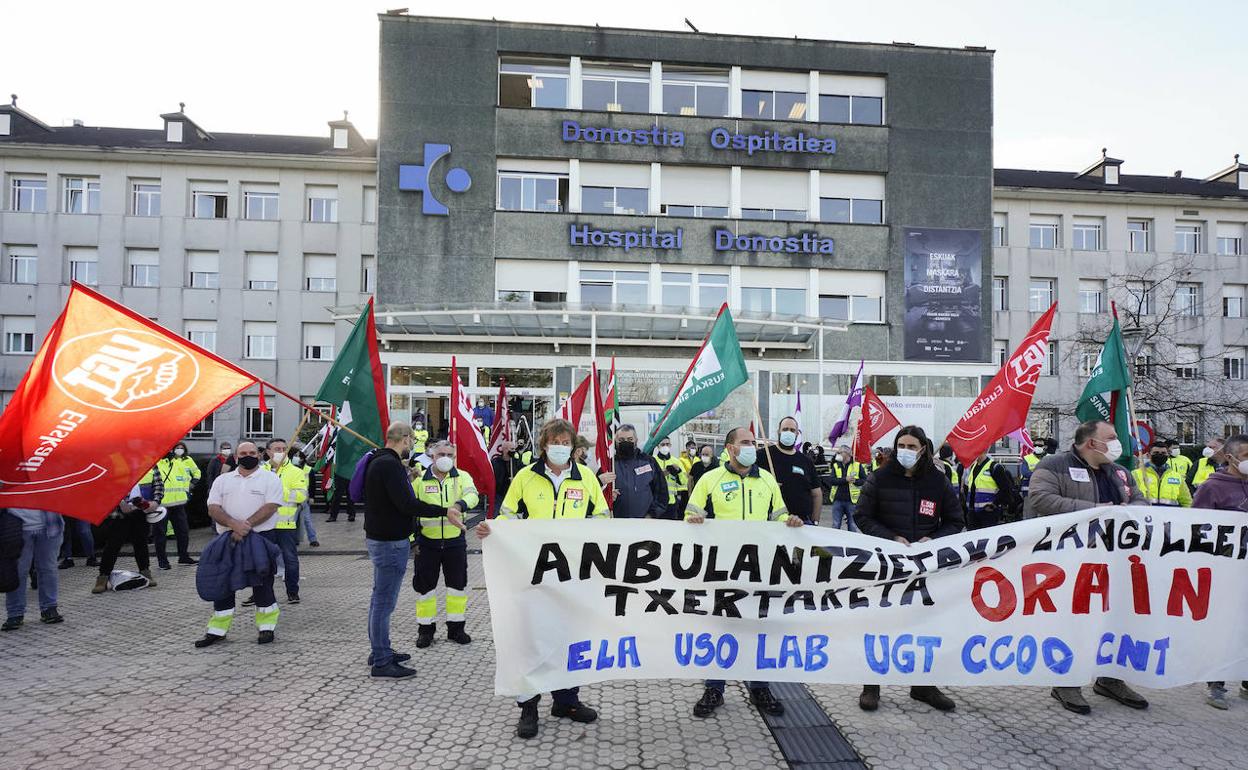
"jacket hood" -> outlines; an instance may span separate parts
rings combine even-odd
[[[1248,479],[1241,478],[1233,475],[1228,471],[1224,470],[1220,470],[1215,472],[1207,478],[1203,484],[1230,489],[1239,490],[1248,489]]]

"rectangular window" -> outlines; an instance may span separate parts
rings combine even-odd
[[[17,245],[6,247],[7,267],[7,281],[14,284],[37,284],[37,250],[35,246]]]
[[[246,321],[244,325],[244,357],[251,359],[263,359],[270,360],[276,358],[276,322],[258,322]]]
[[[35,318],[31,316],[2,316],[0,320],[0,325],[3,329],[4,337],[4,354],[30,354],[35,352]]]
[[[98,250],[94,247],[66,247],[69,267],[69,273],[71,280],[90,286],[98,286]]]
[[[663,204],[662,213],[667,216],[695,218],[727,218],[729,214],[729,208],[725,206]]]
[[[1029,312],[1046,312],[1053,302],[1056,294],[1056,279],[1046,278],[1032,278],[1029,285]]]
[[[1060,216],[1044,215],[1033,215],[1029,224],[1030,248],[1055,249],[1060,247],[1061,242],[1060,238],[1061,222]]]
[[[820,221],[825,222],[860,223],[879,224],[883,222],[883,200],[828,198],[820,198]]]
[[[693,272],[676,272],[662,271],[661,276],[661,297],[660,304],[669,307],[686,307],[692,304],[691,300],[693,284]]]
[[[216,352],[217,338],[217,322],[209,320],[186,320],[185,325],[185,336],[192,343],[201,347],[210,352]]]
[[[245,283],[246,289],[262,291],[276,291],[278,287],[278,255],[273,253],[249,252],[245,254],[244,263]]]
[[[1151,220],[1141,219],[1132,219],[1127,221],[1128,251],[1135,253],[1146,253],[1151,251]]]
[[[696,282],[695,293],[698,307],[708,309],[716,309],[723,305],[728,300],[729,276],[725,274],[703,273],[697,273],[695,277]]]
[[[135,287],[159,287],[159,251],[154,249],[128,249],[127,258],[129,273],[129,285]]]
[[[1007,226],[1008,222],[1006,213],[996,212],[993,215],[993,231],[992,238],[994,247],[1003,247],[1007,246]]]
[[[670,69],[663,70],[663,113],[670,115],[713,117],[727,117],[729,97],[728,73],[722,70]]]
[[[24,212],[43,213],[47,211],[47,182],[45,177],[15,177],[11,179],[10,194],[10,210],[18,212]]]
[[[746,90],[742,89],[742,117],[747,118],[801,121],[805,119],[807,107],[807,95],[803,92],[760,90]]]
[[[248,220],[275,221],[279,219],[279,192],[276,187],[260,186],[245,186],[243,191],[244,201],[244,218]]]
[[[1072,246],[1073,250],[1094,251],[1102,250],[1103,219],[1077,218],[1072,223]]]
[[[304,260],[305,290],[315,292],[336,292],[336,258],[332,255],[316,255],[306,254]]]
[[[1105,311],[1105,280],[1095,280],[1079,279],[1079,293],[1080,313],[1091,314],[1099,314]]]
[[[212,289],[219,289],[219,253],[215,251],[187,251],[188,283],[189,288]]]
[[[303,359],[311,361],[332,361],[335,354],[335,326],[331,323],[304,323],[302,327],[303,339]]]
[[[806,212],[802,210],[790,209],[755,208],[742,208],[742,220],[802,221],[806,221]]]
[[[1218,222],[1217,227],[1217,254],[1224,256],[1241,256],[1245,253],[1243,249],[1245,230],[1245,225],[1241,223]]]
[[[993,277],[993,310],[1000,312],[1009,311],[1008,284],[1008,277]]]
[[[644,215],[648,213],[649,199],[649,191],[645,188],[617,187],[582,187],[582,210],[586,213],[601,213],[621,215]]]
[[[854,323],[880,323],[882,316],[882,298],[877,296],[859,295],[821,295],[819,299],[819,316],[825,319],[843,321]]]
[[[996,366],[1001,367],[1005,365],[1009,352],[1009,345],[1008,340],[998,339],[993,340],[992,361]]]
[[[306,213],[307,221],[312,222],[334,223],[338,222],[338,195],[336,186],[309,186],[307,188],[307,209]]]
[[[598,111],[644,113],[649,112],[650,83],[648,66],[629,67],[625,66],[585,66],[582,76],[582,109],[589,111]]]
[[[569,181],[567,175],[514,172],[498,172],[498,210],[542,212],[559,212],[567,210],[569,195]]]
[[[361,262],[361,293],[370,294],[375,293],[376,265],[376,260],[375,256],[367,255],[363,255]]]
[[[213,438],[215,431],[215,413],[208,413],[202,420],[191,427],[187,434],[187,438]]]
[[[1135,358],[1134,370],[1136,378],[1151,378],[1155,372],[1156,362],[1153,347],[1146,345],[1141,347]]]
[[[1201,253],[1203,240],[1203,227],[1202,223],[1186,222],[1178,222],[1175,229],[1175,253],[1186,254],[1196,254]]]
[[[1027,423],[1027,428],[1031,437],[1037,442],[1045,438],[1058,438],[1058,412],[1054,409],[1033,408],[1028,412]]]
[[[1044,376],[1057,376],[1059,368],[1058,359],[1058,344],[1055,340],[1048,343],[1048,353],[1045,363],[1043,372]]]
[[[1244,380],[1245,362],[1245,349],[1241,347],[1227,348],[1223,358],[1224,370],[1224,375],[1226,379],[1240,380]]]
[[[225,219],[228,214],[228,197],[224,189],[205,189],[192,189],[192,217],[204,219]]]
[[[244,400],[244,435],[249,438],[264,438],[273,436],[273,420],[274,414],[273,399],[268,399],[269,410],[262,412],[259,407],[258,398],[247,396]]]
[[[158,217],[161,213],[161,184],[157,181],[132,181],[131,186],[132,195],[131,206],[131,214],[135,216]]]
[[[1223,316],[1227,318],[1245,318],[1245,300],[1247,287],[1242,284],[1224,284],[1223,289]]]
[[[581,269],[580,274],[581,304],[604,305],[618,304],[625,305],[647,305],[649,273],[644,271]]]
[[[1194,417],[1189,416],[1177,418],[1175,424],[1175,434],[1178,441],[1181,445],[1188,446],[1192,446],[1196,444],[1197,429],[1197,422]]]
[[[883,125],[883,98],[874,96],[819,94],[819,121],[823,123],[849,123],[867,125]]]
[[[1080,350],[1077,364],[1080,377],[1086,378],[1091,377],[1096,365],[1097,360],[1100,352],[1092,350]]]
[[[1181,345],[1176,345],[1175,376],[1180,379],[1195,379],[1201,377],[1201,346]]]
[[[63,177],[63,212],[70,214],[98,214],[100,209],[100,181],[94,178],[72,177]]]
[[[741,287],[741,310],[784,315],[799,315],[804,316],[806,312],[806,293],[804,289],[792,288],[757,287]]]
[[[376,187],[368,186],[363,188],[362,219],[363,223],[368,224],[372,224],[377,222],[377,192]]]
[[[1140,316],[1146,316],[1153,315],[1155,311],[1155,284],[1134,281],[1126,283],[1131,312]]]
[[[1187,317],[1194,317],[1203,315],[1202,309],[1203,301],[1201,284],[1193,283],[1178,283],[1175,293],[1175,305],[1179,315]]]
[[[569,78],[569,60],[517,59],[500,59],[499,70],[499,107],[564,109],[568,108]]]

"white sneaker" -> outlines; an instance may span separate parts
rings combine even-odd
[[[1226,700],[1226,691],[1224,688],[1211,686],[1208,691],[1206,702],[1209,706],[1219,710],[1227,710],[1229,707]]]

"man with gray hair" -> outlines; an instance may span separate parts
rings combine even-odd
[[[667,483],[657,462],[651,457],[638,449],[636,431],[633,425],[623,424],[616,430],[615,439],[614,478],[603,482],[614,482],[614,498],[612,512],[613,518],[665,518],[668,507],[669,492]]]
[[[1039,462],[1031,476],[1029,494],[1025,501],[1024,518],[1033,518],[1111,505],[1149,505],[1127,469],[1115,463],[1123,453],[1123,447],[1112,424],[1104,421],[1091,421],[1080,424],[1075,433],[1073,446],[1070,451],[1050,455]],[[1146,709],[1149,702],[1119,679],[1099,676],[1094,683],[1094,692],[1135,709]],[[1078,687],[1054,687],[1051,693],[1067,710],[1080,714],[1088,714],[1092,710]]]

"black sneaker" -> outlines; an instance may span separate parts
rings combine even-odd
[[[695,704],[693,712],[695,716],[702,718],[708,717],[712,715],[716,709],[723,705],[723,692],[710,687],[706,687],[700,700]]]
[[[62,570],[67,569],[74,567],[74,562],[71,558],[67,558],[62,560],[58,563],[58,569]]]
[[[374,666],[371,668],[370,675],[375,678],[405,678],[414,676],[417,673],[415,669],[409,668],[401,665],[394,661],[392,661],[384,666]]]
[[[187,556],[188,557],[180,557],[177,562],[180,565],[195,565],[198,563],[197,560],[191,557]]]
[[[910,697],[915,700],[926,703],[939,711],[953,711],[956,706],[955,702],[950,698],[944,694],[936,686],[916,686],[911,688]]]
[[[86,567],[98,567],[98,560],[93,556],[88,558],[86,562]]]
[[[880,694],[880,686],[876,685],[865,685],[859,699],[859,706],[861,710],[871,712],[875,711],[879,708]]]
[[[262,645],[272,643],[275,639],[274,631],[270,630],[264,630],[259,632],[258,636],[257,643]]]
[[[162,570],[171,570],[171,564],[167,562],[158,565],[158,568]]]
[[[287,599],[288,603],[293,605],[300,603],[300,598],[298,594],[288,594]]]
[[[420,624],[418,628],[418,636],[415,645],[417,648],[422,649],[429,647],[433,641],[436,628],[436,624],[431,623],[429,624]]]
[[[64,622],[64,618],[58,611],[57,607],[54,606],[41,611],[41,622],[47,624],[56,624]]]
[[[310,547],[316,548],[320,547],[319,541],[315,541],[315,540],[310,542]]]
[[[225,635],[205,634],[204,637],[194,642],[195,648],[200,649],[208,647],[225,640]]]
[[[330,517],[325,520],[325,523],[333,523],[337,521],[337,517]]]
[[[0,631],[8,631],[15,630],[21,627],[24,622],[24,618],[19,616],[20,617],[10,617],[6,619],[2,625],[0,625]]]
[[[538,717],[537,708],[540,696],[535,696],[528,701],[519,704],[521,709],[521,714],[518,721],[516,733],[519,738],[526,739],[530,739],[536,736],[538,732]]]
[[[400,653],[396,652],[392,658],[392,662],[397,663],[403,663],[408,661],[411,659],[411,655],[406,653]],[[371,668],[374,663],[374,657],[371,652],[368,657],[367,663]]]
[[[785,710],[783,704],[775,699],[769,688],[764,687],[762,688],[751,688],[750,693],[750,702],[754,704],[760,711],[773,716],[779,716],[783,715]]]
[[[551,716],[562,718],[568,718],[579,723],[591,723],[597,720],[598,716],[597,712],[593,709],[578,701],[572,704],[553,704],[550,712]]]

